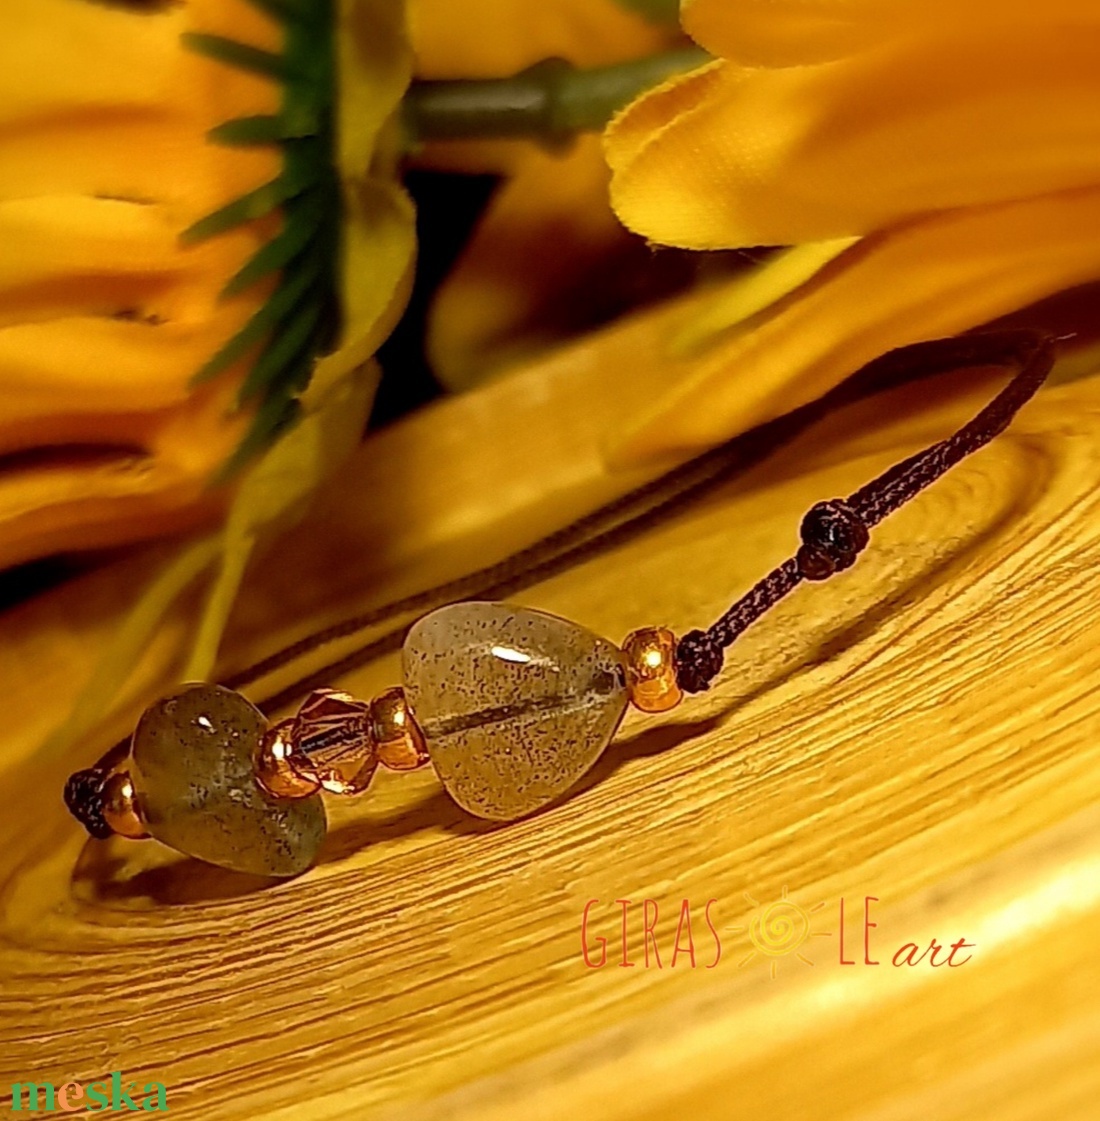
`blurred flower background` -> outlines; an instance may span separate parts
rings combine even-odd
[[[203,603],[187,615],[186,678],[209,675],[240,588],[257,556],[285,541],[372,431],[441,395],[468,391],[523,424],[575,426],[586,441],[543,468],[546,489],[575,495],[531,522],[546,530],[691,455],[812,399],[888,348],[1024,314],[1090,344],[1089,284],[1100,279],[1099,13],[1083,0],[954,4],[905,0],[685,0],[683,7],[661,0],[235,0],[9,0],[0,19],[3,264],[0,278],[0,559],[9,603],[79,568],[165,537],[148,581],[111,603],[97,633],[120,638],[89,687],[101,707],[178,596],[206,572]],[[375,500],[347,494],[346,525],[369,524]],[[571,388],[537,412],[549,380]]]
[[[1100,163],[1098,143],[1100,12],[1085,0],[956,4],[885,0],[824,0],[811,6],[796,0],[685,0],[684,28],[718,60],[636,102],[610,129],[606,150],[614,171],[612,200],[622,221],[655,241],[703,250],[744,245],[800,245],[802,264],[831,263],[784,304],[740,327],[740,339],[705,363],[627,441],[638,453],[707,446],[782,408],[811,400],[856,367],[893,346],[967,330],[1100,276]],[[725,326],[740,322],[746,307],[734,297]],[[1094,315],[1070,326],[1087,333]]]
[[[311,380],[316,402],[338,382],[359,380],[338,414],[345,452],[359,438],[371,399],[362,368],[399,314],[413,254],[412,210],[397,184],[393,145],[383,134],[410,76],[403,24],[392,3],[251,4],[246,0],[197,0],[183,4],[19,0],[5,8],[3,174],[6,255],[0,370],[0,452],[5,458],[0,506],[0,565],[70,550],[120,544],[218,519],[232,490],[210,486],[227,465],[271,442],[294,418],[297,396]],[[366,33],[379,56],[367,57],[360,43]],[[333,86],[338,54],[341,85]]]

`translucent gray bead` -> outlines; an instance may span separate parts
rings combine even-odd
[[[407,700],[426,741],[431,761],[449,795],[468,812],[487,819],[512,820],[533,812],[562,795],[590,769],[614,735],[629,699],[620,651],[612,643],[567,620],[545,613],[498,603],[468,602],[444,607],[420,619],[409,632],[402,653]]]
[[[131,774],[139,808],[149,833],[160,841],[195,858],[233,870],[268,876],[290,877],[303,871],[312,863],[326,832],[325,810],[319,794],[296,800],[273,799],[260,791],[253,778],[253,755],[268,724],[262,713],[237,692],[210,684],[192,684],[150,706],[140,719],[132,742]]]

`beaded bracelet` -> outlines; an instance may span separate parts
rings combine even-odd
[[[606,750],[630,703],[645,713],[667,713],[688,693],[704,692],[723,666],[725,651],[748,626],[803,581],[820,581],[851,566],[868,542],[870,528],[1002,431],[1045,379],[1055,359],[1052,340],[1034,331],[1012,330],[940,340],[890,352],[853,376],[837,399],[961,366],[1016,366],[1017,375],[974,419],[946,439],[904,460],[846,498],[817,503],[804,517],[798,551],[761,580],[712,626],[677,637],[664,626],[632,631],[620,647],[563,618],[505,603],[469,600],[440,607],[417,620],[405,636],[402,655],[404,687],[387,689],[368,703],[338,689],[314,688],[293,717],[270,724],[261,711],[232,687],[207,683],[191,683],[145,709],[129,742],[117,745],[93,767],[70,775],[64,794],[69,809],[93,837],[154,838],[192,857],[233,870],[274,877],[294,876],[311,866],[326,833],[326,816],[320,792],[354,796],[366,790],[378,767],[410,772],[431,763],[449,796],[466,811],[480,818],[508,822],[530,815],[565,795]],[[374,622],[378,613],[339,625],[252,667],[252,680],[308,649]]]

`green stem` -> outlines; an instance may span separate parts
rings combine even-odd
[[[601,130],[613,115],[637,96],[675,74],[691,70],[709,61],[711,57],[699,48],[686,48],[607,67],[578,70],[562,59],[547,59],[513,76],[500,79],[414,82],[404,100],[403,113],[410,147],[429,140],[527,138],[558,146],[577,132]]]

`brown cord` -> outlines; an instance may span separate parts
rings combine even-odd
[[[499,597],[535,583],[637,535],[663,517],[679,512],[740,470],[746,470],[830,412],[872,394],[955,369],[982,366],[1020,366],[1022,372],[988,407],[955,435],[897,465],[847,499],[817,504],[803,520],[800,552],[764,578],[707,631],[691,631],[680,640],[677,651],[678,675],[686,692],[703,691],[722,668],[725,648],[750,624],[804,579],[820,579],[849,566],[865,543],[868,529],[962,458],[997,435],[1048,374],[1053,358],[1052,341],[1045,335],[1027,329],[972,334],[899,348],[873,361],[816,400],[742,434],[621,497],[497,563],[457,579],[356,615],[299,640],[221,681],[228,688],[242,689],[310,652],[390,620],[466,598]],[[355,650],[288,685],[261,704],[269,716],[311,690],[400,646],[409,625],[402,623]],[[65,800],[70,810],[95,837],[103,834],[101,791],[108,774],[128,753],[128,739],[116,743],[94,767],[75,773],[66,785]]]
[[[947,362],[954,366],[1001,365],[1018,367],[1019,372],[1002,392],[956,433],[896,465],[846,498],[817,503],[800,524],[802,543],[795,556],[782,563],[756,585],[707,630],[694,630],[682,637],[677,648],[677,677],[681,688],[690,693],[704,692],[723,667],[724,651],[757,619],[804,580],[819,581],[850,567],[867,544],[871,528],[943,475],[948,469],[1001,433],[1048,376],[1054,361],[1053,339],[1036,332],[1023,330],[974,335],[926,343],[890,353],[865,368],[864,373],[880,368],[887,377],[900,358],[919,361],[926,356],[930,367]]]

